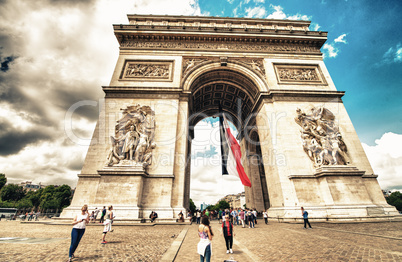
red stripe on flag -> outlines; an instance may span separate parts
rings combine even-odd
[[[251,183],[247,175],[244,170],[244,169],[241,163],[241,151],[240,146],[237,141],[233,136],[231,133],[229,128],[226,129],[227,136],[229,139],[228,144],[229,142],[230,147],[235,158],[236,163],[236,167],[239,177],[241,181],[244,186],[251,187]]]

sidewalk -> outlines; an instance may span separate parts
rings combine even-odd
[[[226,254],[226,247],[224,238],[221,234],[221,224],[218,224],[217,221],[212,221],[211,225],[214,236],[212,242],[212,261],[222,261],[231,259],[236,261],[240,261],[244,262],[253,261],[251,257],[247,254],[247,250],[239,244],[236,237],[238,233],[238,227],[234,227],[235,238],[234,236],[233,254]],[[199,261],[199,255],[197,252],[197,245],[199,241],[199,237],[197,232],[198,228],[197,224],[193,223],[190,227],[175,260],[176,261]]]
[[[340,224],[312,223],[313,229],[304,229],[302,224],[294,224],[271,222],[266,226],[263,220],[259,220],[254,229],[235,227],[234,255],[226,254],[224,238],[219,234],[217,221],[212,221],[212,226],[215,236],[212,242],[213,252],[212,261],[223,261],[232,257],[238,262],[255,261],[372,261],[402,261],[402,222],[368,223]],[[196,246],[198,242],[197,225],[192,224],[189,229],[186,237],[178,253],[175,261],[179,262],[186,261],[199,261],[199,256],[196,251]]]
[[[212,261],[222,262],[226,259],[232,258],[238,262],[260,261],[264,262],[269,261],[402,261],[402,222],[364,223],[342,224],[312,223],[313,230],[304,230],[302,224],[294,224],[271,222],[266,226],[261,219],[254,229],[235,227],[235,234],[233,250],[235,254],[226,254],[225,241],[219,230],[220,226],[215,219],[211,224],[215,235],[212,242]],[[197,225],[149,225],[139,226],[121,225],[115,224],[113,233],[109,233],[106,238],[108,242],[105,246],[101,244],[103,226],[97,225],[87,227],[86,231],[76,252],[76,262],[98,261],[134,261],[149,262],[160,261],[165,254],[172,253],[175,258],[174,262],[187,262],[200,261],[196,248],[198,242]],[[17,221],[2,221],[0,223],[0,261],[66,261],[70,244],[71,225],[52,225],[29,223],[21,223]]]

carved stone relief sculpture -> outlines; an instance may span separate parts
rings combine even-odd
[[[316,69],[287,69],[283,68],[278,70],[278,73],[281,80],[287,80],[306,81],[315,81],[319,80],[319,79],[315,70]]]
[[[262,74],[263,75],[265,75],[265,70],[263,62],[263,59],[250,59],[236,58],[232,60],[234,60],[244,64],[256,71]]]
[[[208,59],[202,58],[187,58],[183,59],[183,66],[182,70],[183,74],[184,75],[193,68],[198,65],[204,62],[208,61]]]
[[[162,81],[171,80],[172,76],[172,70],[173,62],[169,61],[165,62],[153,61],[126,61],[124,68],[123,66],[123,71],[121,75],[121,80],[135,80]]]
[[[314,164],[315,167],[319,167],[325,165],[346,165],[350,163],[347,153],[347,148],[342,138],[342,136],[336,123],[334,114],[329,110],[324,107],[312,107],[308,115],[300,109],[296,109],[297,115],[295,118],[296,123],[300,125],[301,129],[301,137],[304,150]]]
[[[326,82],[324,78],[318,65],[307,65],[287,64],[289,65],[283,64],[276,64],[274,65],[279,85],[280,84],[322,84],[326,85]]]
[[[152,151],[157,145],[153,142],[155,131],[155,122],[154,111],[148,106],[141,106],[137,104],[137,105],[127,107],[122,113],[123,115],[121,119],[117,121],[115,128],[115,136],[111,136],[111,148],[107,158],[106,166],[141,166],[145,167],[151,164],[152,158]]]

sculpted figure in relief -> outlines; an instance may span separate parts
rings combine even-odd
[[[146,166],[151,164],[152,156],[152,151],[157,145],[153,142],[155,127],[154,111],[148,106],[142,106],[138,105],[130,106],[123,110],[123,116],[117,123],[115,127],[115,137],[111,136],[111,141],[112,145],[108,155],[106,165],[110,166],[119,165],[139,165]]]
[[[300,108],[296,110],[297,115],[295,119],[296,123],[300,125],[301,129],[301,135],[303,148],[304,150],[316,167],[324,165],[346,165],[350,163],[350,160],[347,154],[347,148],[343,140],[338,127],[335,122],[335,117],[332,112],[324,107],[312,107],[309,114],[304,113]]]

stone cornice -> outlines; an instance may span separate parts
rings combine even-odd
[[[341,102],[341,99],[345,93],[344,91],[340,91],[312,90],[276,90],[271,90],[267,92],[261,92],[253,108],[252,111],[253,112],[259,111],[260,107],[262,106],[264,102],[271,103],[275,101],[312,101],[312,99],[322,101]]]
[[[168,16],[152,16],[128,15],[130,24],[126,24],[114,25],[114,32],[122,48],[168,48],[203,49],[205,46],[199,46],[200,43],[217,43],[222,45],[222,49],[237,49],[239,44],[259,45],[249,51],[270,51],[270,49],[262,48],[263,45],[273,45],[277,44],[285,46],[285,49],[293,45],[308,47],[314,47],[317,53],[328,37],[326,32],[309,31],[310,21],[279,20],[240,18],[194,17]],[[150,42],[157,43],[158,46],[152,45],[142,45],[138,46],[137,42]],[[165,42],[170,42],[187,43],[181,45],[167,44]],[[212,49],[220,49],[212,44]],[[286,51],[296,51],[294,50],[283,50]]]

